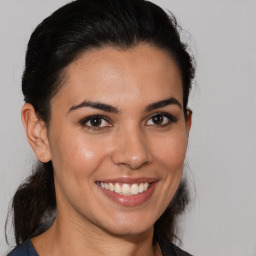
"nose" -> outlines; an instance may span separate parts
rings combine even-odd
[[[152,162],[152,157],[153,159],[152,153],[148,145],[148,142],[145,135],[141,132],[131,128],[130,132],[126,130],[125,132],[121,133],[115,138],[114,143],[114,150],[112,154],[112,160],[116,165],[120,165],[125,166],[130,169],[135,170],[139,169],[143,166]]]

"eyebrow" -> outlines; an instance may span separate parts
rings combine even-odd
[[[181,104],[176,98],[172,97],[170,97],[170,98],[162,100],[158,102],[153,103],[147,106],[145,110],[147,111],[145,112],[148,112],[158,108],[160,108],[170,105],[176,105],[181,109],[182,109],[182,105]]]
[[[120,111],[119,109],[113,106],[103,103],[99,102],[87,101],[83,101],[83,102],[77,105],[72,106],[68,111],[68,113],[74,110],[85,107],[88,107],[101,110],[107,112],[115,113],[119,113]],[[177,105],[181,110],[182,106],[181,103],[175,98],[174,97],[170,97],[170,98],[162,100],[158,102],[153,103],[149,105],[145,108],[145,112],[149,112],[155,109],[164,107],[170,105]]]
[[[117,108],[107,104],[99,102],[85,101],[83,101],[83,102],[77,105],[71,107],[68,112],[81,108],[86,107],[90,107],[96,109],[97,109],[108,112],[116,113],[120,112]]]

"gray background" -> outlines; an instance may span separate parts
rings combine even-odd
[[[181,221],[182,227],[181,236],[183,240],[182,247],[197,256],[256,256],[256,250],[256,103],[256,77],[255,73],[256,61],[256,14],[256,2],[252,0],[195,0],[155,0],[154,2],[171,11],[176,15],[178,21],[189,34],[185,32],[183,36],[189,43],[198,63],[196,83],[189,104],[194,113],[193,124],[187,156],[187,175],[190,182],[197,189],[193,194],[194,202],[185,216]],[[0,121],[0,159],[1,163],[0,174],[0,254],[4,254],[8,248],[4,238],[4,224],[9,203],[14,192],[21,180],[27,176],[31,168],[34,157],[26,141],[20,117],[20,110],[23,103],[23,99],[20,87],[20,79],[24,65],[24,56],[26,44],[33,29],[43,18],[68,1],[62,0],[0,0]]]

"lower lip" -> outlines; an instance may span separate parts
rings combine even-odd
[[[148,201],[152,194],[155,188],[157,182],[153,182],[150,186],[145,192],[137,194],[138,195],[125,196],[103,188],[100,185],[99,187],[104,194],[113,201],[121,205],[131,207],[140,205]]]

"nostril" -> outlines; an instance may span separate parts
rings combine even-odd
[[[129,158],[123,159],[123,161],[116,162],[116,164],[120,165],[125,166],[130,169],[132,170],[136,170],[141,168],[143,166],[149,163],[150,161],[146,158],[131,157],[129,160]]]
[[[115,164],[124,166],[133,170],[139,169],[140,168],[146,164],[150,163],[152,160],[152,156],[147,144],[146,138],[139,132],[136,134],[133,129],[132,134],[133,135],[128,136],[128,132],[126,132],[124,136],[119,137],[115,142],[115,146],[112,155],[112,160]]]

